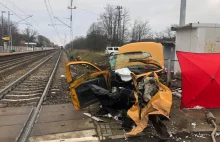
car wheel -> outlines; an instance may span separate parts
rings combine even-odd
[[[113,56],[114,54],[114,52],[111,52],[109,55],[109,56]]]

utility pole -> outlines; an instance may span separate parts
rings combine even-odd
[[[71,50],[73,48],[72,45],[71,41],[72,41],[73,38],[72,33],[72,10],[77,8],[74,6],[73,8],[73,0],[71,0],[70,3],[70,8],[68,5],[68,9],[70,9],[71,10],[70,15],[70,44]]]
[[[73,0],[71,0],[71,9],[70,22],[70,44],[71,50],[73,48],[72,45],[71,40],[72,42],[72,8]]]
[[[117,6],[116,8],[118,11],[118,43],[120,47],[121,33],[120,35],[121,31],[121,9],[123,9],[122,6]]]
[[[9,43],[11,51],[12,49],[12,40],[13,42],[12,38],[13,40],[11,31],[12,29],[12,25],[14,24],[10,23],[10,20],[9,22]],[[9,14],[12,15],[14,14]],[[10,19],[11,19],[11,18],[10,17]]]
[[[64,43],[64,47],[66,43],[66,32],[65,34]]]
[[[2,38],[1,36],[2,43],[3,51],[4,53],[4,38],[3,40],[4,36],[4,21],[3,14],[7,12],[3,11],[0,11],[2,12],[1,19],[2,17]]]
[[[108,33],[107,31],[108,36],[109,44],[108,42],[109,45],[107,46],[111,47],[112,35],[112,17],[110,16],[104,16],[105,20],[106,18],[108,22],[107,23],[107,29]]]
[[[109,42],[111,48],[112,44],[112,37],[113,39],[112,34],[112,17],[109,16],[109,37],[110,35],[109,39],[110,43]]]
[[[10,11],[8,11],[8,35],[9,39],[8,43],[8,47],[10,47],[11,36],[10,33]],[[10,52],[10,49],[9,50]]]

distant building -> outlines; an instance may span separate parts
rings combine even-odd
[[[197,23],[190,23],[190,24],[180,27],[173,27],[172,30],[175,31],[176,31],[176,39],[175,46],[176,44],[175,50],[178,51],[192,52],[201,53],[211,53],[220,52],[220,24]],[[179,63],[177,62],[175,62],[174,69],[175,67],[175,71],[176,71],[180,70]],[[175,54],[175,60],[177,60],[177,56]]]
[[[34,48],[37,44],[38,43],[30,42],[25,42],[25,44],[26,46],[31,48],[31,50],[34,50]]]

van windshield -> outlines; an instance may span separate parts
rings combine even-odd
[[[158,63],[151,55],[150,53],[146,52],[129,52],[127,53],[120,54],[113,56],[111,56],[109,62],[110,60],[110,65],[112,70],[114,70],[126,67],[130,69],[131,71],[136,73],[138,74],[146,72],[150,70],[150,71],[154,71],[159,70],[163,67],[157,65]],[[146,60],[146,62],[136,61],[134,60],[141,60],[145,61]],[[147,59],[151,59],[151,62],[150,60],[148,61]],[[132,61],[133,60],[135,61]]]
[[[108,50],[113,50],[113,48],[108,48]]]

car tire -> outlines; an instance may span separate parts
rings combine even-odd
[[[114,52],[112,52],[108,55],[110,56],[114,55]]]

